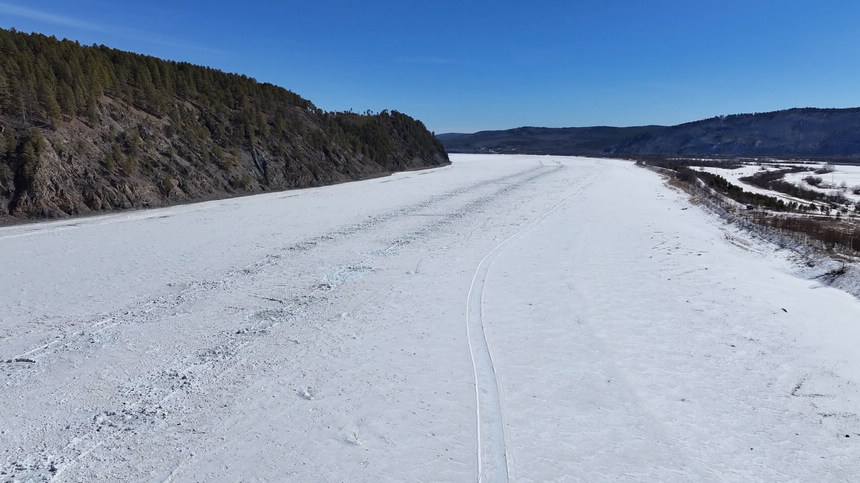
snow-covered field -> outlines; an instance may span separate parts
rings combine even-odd
[[[742,178],[751,176],[758,172],[763,170],[770,171],[778,169],[776,166],[770,165],[746,164],[739,168],[729,169],[714,167],[700,167],[694,168],[702,171],[707,172],[721,176],[732,184],[741,188],[746,192],[759,194],[780,199],[787,203],[794,202],[806,205],[810,202],[800,198],[789,196],[780,192],[762,188],[747,183],[740,180]],[[810,172],[805,172],[801,178],[813,174]]]
[[[803,204],[809,204],[809,200],[793,197],[773,190],[763,189],[741,181],[740,178],[751,176],[760,171],[770,171],[798,166],[807,167],[811,170],[794,173],[789,173],[784,176],[783,180],[806,189],[834,196],[841,194],[852,204],[860,203],[860,194],[855,194],[853,189],[860,188],[860,165],[827,165],[831,172],[824,174],[817,174],[813,171],[824,167],[826,163],[808,163],[798,164],[787,162],[779,163],[746,163],[742,167],[734,169],[728,169],[716,167],[697,167],[697,169],[722,176],[728,181],[748,192],[766,195],[781,199],[786,202],[795,202]],[[809,176],[821,178],[823,184],[818,187],[809,184],[803,180]]]
[[[825,193],[831,195],[836,195],[840,193],[844,196],[852,203],[860,202],[860,194],[855,194],[853,189],[860,188],[860,166],[854,165],[831,165],[832,172],[821,174],[811,173],[791,173],[785,176],[785,180],[808,189]],[[820,177],[822,180],[822,186],[818,187],[812,186],[803,181],[807,176]],[[816,167],[821,167],[824,165],[819,165]]]
[[[554,157],[454,155],[453,166],[342,185],[133,213],[0,228],[0,480],[117,481],[492,481],[512,480],[655,481],[852,481],[860,477],[860,303],[849,295],[797,276],[786,255],[753,241],[688,203],[684,195],[666,187],[656,174],[622,161]]]

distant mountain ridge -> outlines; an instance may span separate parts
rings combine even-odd
[[[110,210],[163,206],[172,204],[283,189],[308,187],[378,176],[397,171],[445,165],[450,162],[443,146],[421,122],[397,111],[361,114],[323,111],[308,100],[288,90],[241,75],[224,73],[218,70],[121,51],[103,46],[82,46],[76,42],[0,29],[0,222],[33,217],[61,217]]]
[[[484,131],[472,134],[441,134],[437,136],[449,152],[482,152],[597,156],[610,155],[667,155],[724,157],[731,156],[809,157],[843,160],[860,157],[860,108],[834,109],[806,108],[794,108],[775,112],[721,116],[672,126],[550,128],[527,127],[498,131]]]

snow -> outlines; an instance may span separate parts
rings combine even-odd
[[[0,229],[0,360],[0,420],[0,479],[213,481],[232,480],[466,481],[475,479],[684,481],[851,480],[860,475],[860,352],[860,305],[852,296],[799,276],[788,254],[749,237],[699,209],[652,172],[623,161],[541,156],[454,155],[452,166],[341,185],[161,209]]]
[[[723,176],[726,180],[748,192],[771,196],[789,202],[795,202],[808,205],[810,201],[786,195],[777,191],[760,188],[743,182],[740,178],[750,176],[762,170],[769,171],[801,166],[811,170],[785,174],[783,180],[809,190],[816,191],[829,195],[836,195],[840,193],[853,204],[860,202],[860,195],[853,194],[853,189],[860,186],[860,166],[854,165],[828,165],[832,172],[824,174],[815,174],[814,170],[824,167],[825,163],[792,163],[784,161],[775,164],[753,163],[747,163],[738,168],[732,169],[713,167],[698,167],[699,170]],[[823,183],[821,187],[811,186],[803,180],[810,176],[822,178]],[[841,189],[844,183],[845,189]]]
[[[729,169],[714,167],[697,167],[701,171],[716,174],[723,177],[732,184],[741,188],[746,192],[770,196],[782,200],[787,203],[794,202],[805,205],[810,204],[810,201],[801,198],[793,197],[777,191],[762,188],[752,185],[740,180],[740,178],[751,176],[762,170],[771,171],[776,169],[789,167],[788,165],[784,166],[763,165],[755,164],[746,164],[739,168],[733,169]],[[803,177],[807,176],[812,172],[804,172]]]
[[[831,195],[835,195],[841,193],[849,200],[853,203],[860,202],[860,195],[854,194],[852,189],[860,187],[860,166],[852,165],[829,165],[832,172],[824,174],[817,174],[812,172],[806,173],[792,173],[785,176],[785,180],[808,189],[825,193]],[[808,176],[820,177],[826,187],[818,187],[812,186],[802,180]],[[818,164],[815,169],[822,167],[824,164]],[[841,189],[843,182],[846,189]]]

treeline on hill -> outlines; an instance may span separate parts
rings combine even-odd
[[[173,62],[96,45],[87,46],[42,35],[0,30],[0,199],[0,216],[62,216],[100,210],[151,206],[244,193],[313,186],[380,175],[394,171],[443,165],[449,162],[443,146],[422,123],[394,110],[377,113],[324,112],[294,92],[244,76],[181,62]]]
[[[554,128],[526,127],[497,131],[483,131],[470,134],[460,133],[445,133],[438,135],[450,152],[544,154],[600,156],[658,156],[727,158],[748,157],[773,157],[785,159],[801,157],[805,159],[857,164],[860,157],[860,108],[829,109],[811,108],[793,108],[779,111],[721,116],[670,126],[653,125],[622,127],[599,126]]]

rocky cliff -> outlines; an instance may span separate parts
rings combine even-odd
[[[0,221],[37,217],[61,217],[109,210],[153,207],[206,199],[322,185],[383,175],[394,171],[438,166],[450,163],[443,146],[419,121],[397,111],[365,114],[325,112],[290,91],[246,77],[182,63],[170,62],[99,46],[86,47],[70,41],[0,30]]]

